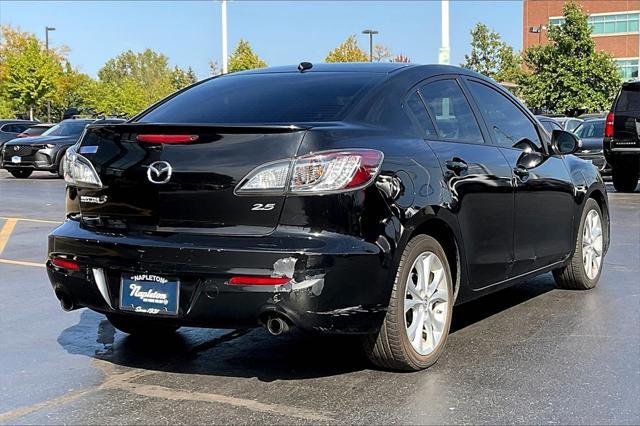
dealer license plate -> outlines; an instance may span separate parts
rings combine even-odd
[[[130,311],[149,314],[172,315],[177,315],[178,311],[179,291],[179,281],[170,279],[162,276],[150,274],[123,274],[121,279],[120,298],[120,309]]]

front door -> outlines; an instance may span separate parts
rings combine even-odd
[[[479,80],[467,79],[466,83],[490,131],[492,139],[508,162],[512,172],[515,191],[514,244],[515,264],[510,275],[514,277],[544,267],[561,260],[572,250],[574,243],[572,235],[575,208],[572,181],[561,157],[546,155],[538,127],[527,113],[507,96]],[[526,169],[519,160],[530,150],[543,154],[543,161],[534,167]]]

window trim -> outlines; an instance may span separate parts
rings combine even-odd
[[[478,103],[471,91],[468,85],[469,82],[474,82],[486,86],[502,95],[505,99],[513,104],[516,108],[520,110],[533,126],[538,135],[542,148],[542,154],[549,155],[550,150],[548,145],[550,141],[548,138],[549,136],[545,129],[541,129],[541,125],[537,121],[530,111],[519,102],[515,101],[512,94],[501,87],[498,87],[478,78],[469,76],[464,76],[463,80],[466,89],[475,106],[479,109]],[[489,132],[489,127],[485,119],[484,114],[480,113],[484,124],[486,126],[492,145],[502,148],[520,151],[520,149],[511,147],[505,147],[497,143],[494,137],[493,132]]]
[[[484,123],[480,118],[480,112],[475,108],[475,104],[471,101],[469,95],[466,91],[464,86],[461,81],[462,74],[441,74],[426,78],[413,85],[405,94],[402,99],[403,105],[406,105],[406,100],[413,92],[417,92],[430,119],[436,131],[439,131],[437,124],[427,106],[424,98],[420,90],[420,88],[432,83],[445,80],[452,80],[457,84],[469,106],[478,126],[482,140],[481,142],[458,140],[460,139],[444,138],[438,135],[432,137],[422,136],[426,140],[458,143],[478,145],[492,145],[488,140],[488,135],[484,127]],[[417,120],[411,111],[410,113],[415,121]]]
[[[588,15],[588,18],[595,17],[605,16],[624,15],[639,14],[639,23],[640,21],[640,10],[631,10],[629,11],[608,12],[600,13],[593,13]],[[610,33],[599,33],[597,34],[593,33],[593,28],[590,23],[588,23],[592,30],[591,37],[604,37],[615,36],[634,35],[638,33],[637,31],[618,32]],[[548,18],[549,26],[556,25],[560,25],[565,18],[564,16],[551,16]],[[562,22],[560,24],[556,24],[552,23],[552,20],[559,20]],[[627,18],[627,23],[629,20]]]

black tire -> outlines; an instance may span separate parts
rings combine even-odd
[[[626,167],[622,166],[617,166],[612,169],[612,177],[614,188],[619,192],[634,192],[637,186],[639,177],[637,169],[630,169]]]
[[[554,278],[558,287],[563,289],[586,290],[594,288],[598,282],[602,272],[604,261],[604,225],[602,213],[600,207],[594,199],[588,199],[582,213],[575,247],[573,255],[569,263],[562,268],[553,271]],[[598,272],[593,278],[588,278],[583,259],[583,251],[584,247],[583,242],[584,229],[587,216],[592,210],[598,213],[602,226],[602,256]]]
[[[24,179],[28,178],[33,172],[32,170],[26,169],[16,169],[14,170],[9,170],[9,171],[15,178]]]
[[[408,243],[401,257],[394,281],[391,297],[387,312],[379,333],[375,335],[363,336],[362,343],[366,354],[374,364],[385,369],[407,371],[415,371],[427,368],[435,363],[442,352],[445,345],[451,323],[451,317],[453,301],[453,284],[450,267],[445,253],[438,241],[428,235],[418,235]],[[423,355],[416,351],[409,340],[406,328],[405,299],[407,292],[407,282],[412,271],[413,265],[418,256],[426,252],[430,252],[436,255],[442,264],[447,282],[447,310],[442,334],[436,347],[428,355]]]
[[[59,163],[58,162],[57,173],[58,177],[63,178],[64,176],[64,160],[63,162],[64,157],[61,157]]]
[[[107,314],[107,318],[112,325],[117,329],[125,333],[142,337],[154,336],[166,334],[171,334],[177,331],[181,327],[174,325],[168,324],[161,320],[150,318],[116,314]]]

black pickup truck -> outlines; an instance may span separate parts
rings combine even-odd
[[[607,116],[605,124],[604,152],[607,162],[611,165],[613,182],[615,189],[621,192],[632,192],[636,189],[640,172],[640,80],[624,83],[614,102],[611,110]]]

